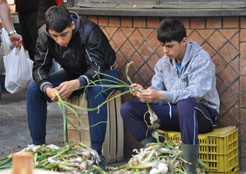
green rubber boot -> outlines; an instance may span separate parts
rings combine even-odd
[[[152,136],[148,138],[143,140],[142,142],[141,140],[141,148],[145,148],[146,145],[150,143],[155,143],[155,141],[156,143],[155,138],[153,138]]]
[[[187,174],[197,174],[196,170],[197,166],[198,157],[199,149],[199,144],[194,145],[184,144],[182,146],[183,152],[183,156],[184,160],[188,161],[189,163],[184,163],[184,167],[186,171]],[[190,162],[192,164],[189,164]]]

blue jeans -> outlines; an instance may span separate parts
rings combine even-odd
[[[33,142],[33,144],[37,145],[41,144],[45,144],[46,129],[47,109],[47,101],[52,102],[49,97],[46,96],[38,87],[35,82],[29,84],[27,91],[27,108],[28,120],[29,128]],[[96,124],[102,121],[107,121],[107,104],[104,104],[100,109],[99,114],[97,110],[88,112],[89,121],[90,129],[91,147],[96,150],[101,150],[105,138],[106,128],[106,123]],[[97,106],[105,101],[108,95],[112,90],[102,91],[102,88],[98,86],[87,88],[86,93],[86,97],[88,105],[88,108],[96,108]],[[67,81],[78,78],[75,76],[68,73],[63,70],[50,74],[50,81],[56,88],[61,82]],[[119,78],[119,74],[118,70],[105,70],[104,73]],[[83,92],[83,89],[79,89],[81,90],[74,91],[71,96],[77,95]],[[107,79],[109,77],[101,77]],[[90,127],[95,124],[97,126]]]
[[[204,133],[212,131],[215,124],[215,118],[218,113],[214,109],[206,107],[203,105],[191,99],[182,99],[176,104],[150,104],[151,109],[153,110],[158,117],[160,121],[160,129],[172,131],[181,131],[181,137],[183,144],[198,144],[198,133]],[[145,121],[150,125],[149,117],[147,113],[144,121],[144,117],[145,114],[148,109],[146,103],[130,101],[123,104],[120,109],[122,117],[126,126],[131,133],[137,141],[141,141],[151,136],[151,133],[146,124]]]

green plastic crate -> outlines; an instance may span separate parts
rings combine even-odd
[[[214,129],[212,132],[198,135],[199,143],[199,159],[201,159],[204,163],[208,165],[210,169],[210,173],[216,173],[231,174],[238,173],[239,168],[238,153],[238,129],[234,126],[229,126],[229,127]],[[159,133],[164,133],[162,134],[171,140],[181,140],[181,137],[180,132],[166,131],[158,130]]]

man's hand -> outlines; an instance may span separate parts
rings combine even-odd
[[[23,38],[22,40],[22,36],[17,33],[14,34],[9,37],[11,42],[12,42],[13,46],[16,47],[20,48],[22,44]]]
[[[50,88],[50,87],[46,89],[46,93],[49,98],[51,98],[51,100],[57,104],[58,104],[58,99],[55,93],[55,92],[59,92],[54,88]]]
[[[134,87],[134,88],[130,88],[130,90],[134,90],[135,88],[138,89],[139,91],[132,91],[132,92],[130,92],[133,96],[136,96],[145,89],[140,84],[134,83],[131,86]],[[139,92],[139,91],[141,91]]]
[[[158,91],[154,89],[149,88],[143,91],[141,92],[143,93],[138,93],[137,96],[138,98],[145,101],[149,103],[159,100],[163,100],[164,98],[164,91]]]
[[[79,88],[80,87],[80,83],[78,79],[74,79],[76,80],[66,81],[62,83],[57,87],[54,89],[58,90],[58,93],[62,99],[63,100],[67,100],[70,95],[71,95],[74,90]]]

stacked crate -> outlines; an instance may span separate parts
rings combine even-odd
[[[119,97],[113,98],[121,93],[118,89],[118,91],[111,95],[107,103],[108,113],[108,118],[105,139],[103,146],[103,154],[106,160],[106,163],[109,163],[122,160],[123,158],[123,152],[124,138],[123,131],[124,133],[123,126],[123,122],[120,114],[121,98]],[[75,115],[71,110],[67,110],[67,115],[69,119],[75,126],[81,130],[80,132],[74,128],[71,124],[67,123],[67,127],[68,139],[69,142],[74,142],[78,141],[90,146],[90,133],[88,119],[88,113],[86,109],[82,110],[76,110],[77,114],[82,121],[82,123],[80,123]],[[80,107],[80,108],[87,108],[87,102],[84,94],[79,95],[81,96],[76,96],[72,98],[71,103]]]

